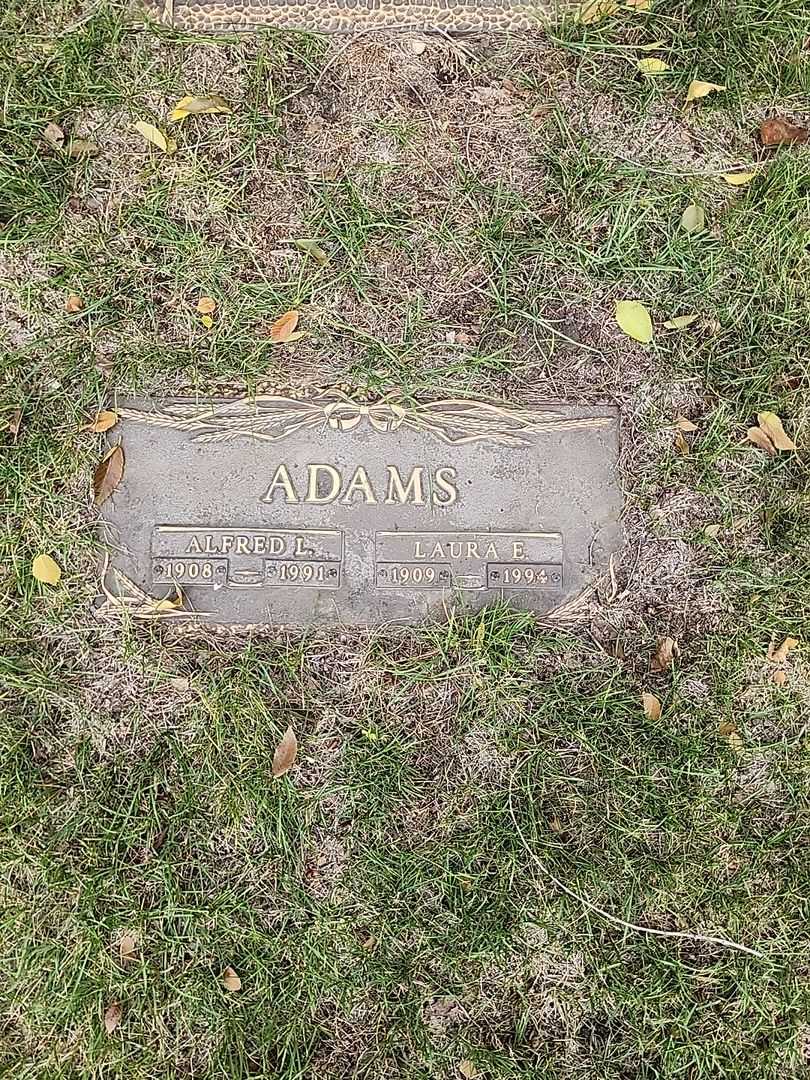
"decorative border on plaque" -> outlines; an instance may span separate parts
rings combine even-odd
[[[226,442],[239,437],[248,437],[263,441],[278,441],[300,430],[327,425],[334,430],[349,431],[366,421],[376,432],[392,432],[401,427],[431,433],[451,446],[487,441],[507,446],[529,445],[531,437],[551,432],[603,427],[612,422],[610,417],[562,417],[552,409],[538,410],[465,399],[446,399],[433,402],[411,404],[389,397],[371,403],[358,401],[338,391],[328,391],[313,398],[297,398],[278,395],[261,395],[252,399],[240,398],[202,407],[193,403],[173,402],[154,412],[123,408],[118,413],[125,419],[190,433],[196,443]]]

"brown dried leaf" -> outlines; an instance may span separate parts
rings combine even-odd
[[[16,441],[20,431],[23,416],[22,409],[15,408],[6,422],[6,430],[11,434],[13,439]]]
[[[794,144],[807,142],[809,133],[806,128],[793,124],[784,118],[780,117],[763,120],[760,126],[760,140],[764,146],[775,146],[781,144]]]
[[[76,313],[84,309],[85,303],[83,299],[76,294],[70,294],[65,304],[65,311],[71,314]]]
[[[274,778],[279,778],[287,773],[293,765],[296,759],[298,747],[297,739],[293,727],[289,726],[274,753],[272,765],[272,774]]]
[[[67,152],[70,157],[94,156],[100,152],[98,145],[92,141],[78,138],[71,138],[67,148]]]
[[[677,429],[675,432],[674,439],[675,447],[678,453],[682,456],[688,456],[690,452],[690,447],[681,429]]]
[[[787,636],[778,647],[774,648],[773,644],[769,647],[767,655],[768,660],[774,663],[781,664],[785,662],[789,653],[798,646],[799,640],[793,637]]]
[[[699,426],[684,416],[680,416],[676,419],[675,424],[676,428],[682,432],[696,432]]]
[[[110,429],[117,423],[119,418],[117,413],[111,410],[105,410],[97,413],[94,419],[81,427],[79,432],[102,433]]]
[[[120,962],[134,962],[137,958],[137,945],[133,936],[129,934],[123,934],[119,940],[118,947]]]
[[[299,318],[299,312],[296,310],[289,310],[277,319],[272,325],[270,329],[270,339],[275,343],[283,343],[289,341],[298,324]]]
[[[650,664],[650,670],[654,672],[663,672],[672,667],[674,661],[679,655],[679,648],[677,643],[672,637],[666,637],[658,641],[656,650],[651,659]]]
[[[758,424],[777,450],[788,451],[796,449],[796,444],[786,434],[780,417],[775,413],[767,411],[757,413]]]
[[[475,1080],[473,1079],[479,1075],[476,1067],[470,1059],[464,1059],[459,1063],[458,1068],[459,1073],[468,1080]]]
[[[552,832],[556,834],[562,834],[564,831],[564,827],[557,816],[553,815],[549,822],[549,826]]]
[[[94,498],[96,505],[101,505],[115,490],[123,477],[125,464],[123,447],[119,444],[111,448],[96,468],[93,479]]]
[[[787,677],[785,670],[780,668],[774,671],[772,675],[772,680],[777,686],[782,686],[786,683]]]
[[[652,721],[655,722],[660,719],[662,712],[662,705],[660,699],[655,695],[645,691],[642,695],[642,703],[645,716]]]
[[[42,133],[42,137],[49,146],[56,150],[60,150],[64,143],[65,135],[60,126],[53,122],[49,122],[45,127]]]
[[[206,296],[201,296],[198,301],[196,308],[197,312],[202,315],[211,315],[216,309],[216,301],[212,297]]]
[[[223,971],[222,982],[223,987],[230,992],[236,992],[242,989],[242,983],[240,977],[232,967],[229,966]]]
[[[776,456],[776,450],[771,440],[765,432],[759,427],[751,427],[747,429],[747,439],[772,457]]]
[[[117,1001],[113,1001],[106,1008],[104,1014],[104,1027],[107,1035],[111,1035],[119,1026],[121,1022],[123,1012],[121,1003]]]
[[[722,530],[722,523],[711,523],[713,524],[706,525],[704,529],[704,534],[711,539],[716,539]]]

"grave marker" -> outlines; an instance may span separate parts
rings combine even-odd
[[[250,400],[127,402],[119,405],[120,423],[109,435],[122,438],[126,464],[123,480],[101,511],[113,569],[108,586],[114,591],[115,571],[149,596],[168,597],[178,585],[199,621],[231,624],[374,625],[441,615],[453,604],[473,610],[501,598],[538,613],[551,612],[573,598],[605,570],[610,555],[621,545],[620,494],[617,482],[618,416],[615,408],[547,404],[530,407],[459,398],[412,404],[400,400],[356,401],[335,390],[304,397],[266,395]]]

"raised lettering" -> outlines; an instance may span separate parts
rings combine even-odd
[[[341,501],[344,503],[350,503],[355,492],[358,491],[363,495],[366,503],[371,504],[376,504],[377,500],[375,496],[366,471],[362,466],[358,466]]]
[[[415,467],[411,472],[407,485],[403,482],[402,478],[396,466],[388,465],[387,469],[388,475],[388,483],[385,503],[389,505],[399,503],[403,504],[410,503],[417,505],[424,505],[425,501],[423,495],[423,484],[424,468],[420,466]]]
[[[321,504],[331,503],[339,496],[341,481],[340,473],[331,465],[320,463],[312,463],[307,466],[309,479],[307,493],[305,501],[308,503]],[[320,475],[324,474],[329,478],[330,488],[326,495],[319,495]]]
[[[512,551],[513,559],[525,559],[526,557],[524,542],[522,541],[514,541],[512,545]]]
[[[449,506],[456,502],[458,496],[457,489],[454,482],[458,471],[451,467],[444,467],[436,470],[434,478],[435,486],[432,496],[433,503],[440,506]]]
[[[270,485],[264,496],[259,500],[270,504],[273,500],[275,490],[277,487],[282,489],[285,496],[285,500],[288,504],[297,503],[298,500],[286,465],[280,464],[277,468]]]
[[[201,554],[203,550],[199,543],[196,536],[193,534],[186,549],[187,553]]]

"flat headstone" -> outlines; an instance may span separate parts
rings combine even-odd
[[[549,613],[569,603],[606,570],[610,555],[621,546],[621,496],[617,480],[618,416],[615,408],[546,404],[530,407],[463,399],[413,403],[390,399],[359,402],[333,391],[305,397],[266,395],[252,399],[129,401],[119,404],[120,423],[109,433],[112,442],[121,441],[125,458],[124,478],[102,508],[103,532],[108,551],[107,591],[126,600],[172,597],[180,586],[190,618],[225,624],[370,625],[442,615],[454,605],[471,610],[501,599],[537,613]]]
[[[427,3],[416,0],[144,0],[144,5],[151,16],[178,29],[203,33],[249,31],[272,27],[284,29],[333,32],[396,29],[455,32],[493,29],[515,31],[535,29],[548,23],[553,12],[562,6],[559,2],[531,3],[518,0],[433,0]]]

